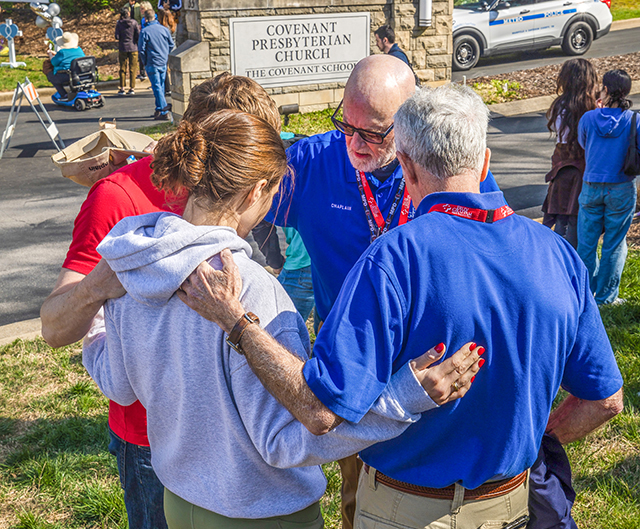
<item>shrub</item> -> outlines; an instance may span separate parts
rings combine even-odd
[[[499,80],[495,79],[490,81],[490,83],[474,83],[473,88],[483,99],[486,104],[491,104],[504,102],[521,99],[520,90],[520,85],[518,82],[505,80]]]

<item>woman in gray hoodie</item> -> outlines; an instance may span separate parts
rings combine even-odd
[[[344,422],[324,437],[315,437],[266,391],[241,355],[227,344],[222,330],[190,309],[174,295],[196,266],[205,260],[220,269],[219,252],[229,247],[243,279],[242,303],[277,340],[305,359],[309,354],[309,340],[305,324],[279,282],[251,259],[251,247],[243,240],[269,209],[282,176],[288,171],[285,149],[277,133],[263,119],[238,111],[222,110],[195,124],[182,121],[176,132],[160,140],[155,152],[153,182],[164,190],[188,190],[190,195],[183,217],[161,212],[123,219],[97,247],[129,294],[106,303],[103,322],[97,320],[84,342],[83,363],[105,395],[123,406],[140,399],[147,412],[153,466],[165,489],[165,512],[169,528],[198,527],[285,527],[318,528],[324,526],[318,502],[327,484],[319,464],[352,454],[373,443],[399,435],[420,417],[420,413],[436,406],[421,387],[409,364],[399,371],[374,408],[358,425]],[[460,385],[467,385],[476,368],[460,376]]]

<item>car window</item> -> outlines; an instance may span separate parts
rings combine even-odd
[[[508,7],[514,7],[527,6],[535,4],[537,0],[500,0],[497,6],[498,9],[504,9]]]
[[[466,8],[470,9],[485,8],[491,3],[490,0],[454,0],[454,8]]]

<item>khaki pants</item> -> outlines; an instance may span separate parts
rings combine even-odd
[[[164,501],[165,515],[169,529],[322,529],[324,524],[318,501],[302,510],[292,514],[263,519],[251,519],[229,518],[197,506],[181,498],[165,488]]]
[[[126,76],[127,66],[128,66],[130,81],[130,88],[135,89],[136,78],[138,63],[138,52],[125,52],[119,51],[119,68],[120,88],[124,89],[126,85]]]
[[[352,529],[354,525],[354,517],[356,509],[356,495],[358,487],[358,481],[361,470],[363,466],[363,462],[355,455],[353,455],[337,461],[341,470],[342,478],[341,499],[342,525],[342,529]]]
[[[427,498],[398,491],[376,481],[374,468],[369,468],[369,473],[361,472],[357,496],[357,507],[355,517],[355,529],[385,529],[389,528],[428,529],[497,529],[528,513],[528,498],[529,492],[528,479],[519,487],[513,491],[497,498],[464,501],[464,487],[456,485],[455,499],[449,500]]]

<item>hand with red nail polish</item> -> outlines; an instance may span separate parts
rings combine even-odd
[[[442,342],[423,355],[411,361],[411,366],[417,378],[434,402],[440,406],[464,396],[469,389],[472,379],[480,368],[479,361],[480,349],[483,353],[485,348],[478,348],[476,342],[469,342],[459,350],[436,366],[431,365],[441,358],[446,348]]]

